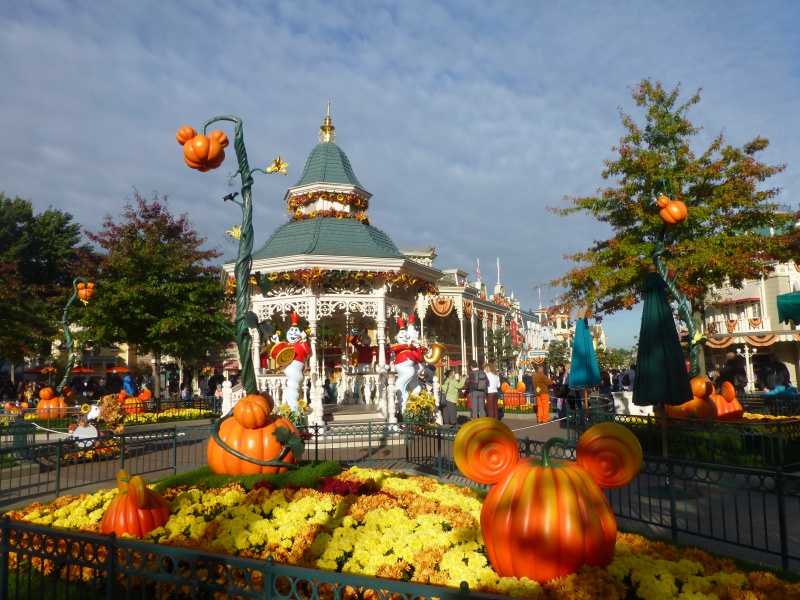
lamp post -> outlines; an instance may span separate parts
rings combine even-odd
[[[753,393],[755,388],[754,383],[755,378],[752,366],[751,357],[757,353],[757,347],[750,350],[747,344],[744,344],[744,350],[740,349],[736,350],[737,354],[744,355],[746,366],[746,370],[748,381],[746,388],[747,393]]]

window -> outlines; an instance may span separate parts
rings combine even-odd
[[[761,318],[761,307],[759,302],[757,302],[752,305],[752,314],[753,318]]]

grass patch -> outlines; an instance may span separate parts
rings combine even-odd
[[[169,476],[155,482],[155,491],[160,492],[172,487],[185,486],[206,486],[210,488],[221,487],[232,482],[239,482],[248,492],[256,483],[266,480],[278,488],[284,487],[288,484],[300,486],[314,486],[319,478],[326,477],[333,477],[342,472],[343,468],[339,463],[331,461],[324,461],[320,462],[302,462],[299,469],[276,474],[236,475],[218,474],[211,471],[210,467],[204,466],[197,469]]]

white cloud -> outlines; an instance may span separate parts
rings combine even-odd
[[[280,153],[291,164],[289,177],[258,178],[254,190],[257,247],[284,219],[283,195],[301,174],[329,99],[340,142],[362,183],[374,196],[370,218],[399,244],[427,242],[438,248],[440,268],[459,267],[472,273],[477,256],[490,267],[500,256],[505,286],[530,307],[539,302],[532,288],[560,275],[570,266],[561,256],[584,249],[606,231],[588,216],[559,218],[544,210],[568,195],[589,195],[603,185],[601,166],[622,134],[617,107],[637,117],[627,88],[649,76],[671,87],[682,81],[686,95],[702,86],[702,100],[689,117],[704,129],[697,141],[700,147],[723,129],[729,142],[738,146],[759,134],[772,140],[763,160],[790,166],[770,183],[783,188],[782,202],[797,204],[798,124],[794,114],[800,89],[797,66],[800,7],[787,0],[756,4],[737,0],[720,5],[690,2],[644,3],[634,1],[547,3],[459,1],[357,2],[163,2],[108,3],[35,0],[6,7],[0,17],[0,51],[6,59],[0,67],[0,123],[6,141],[0,148],[0,191],[70,211],[88,229],[97,231],[106,213],[118,215],[134,184],[145,195],[168,194],[173,212],[186,212],[205,237],[232,255],[223,232],[240,218],[237,207],[223,204],[229,169],[199,175],[185,167],[173,133],[185,123],[198,128],[214,115],[235,114],[243,119],[250,163],[264,166]],[[639,321],[627,313],[603,321],[613,346],[631,346]]]

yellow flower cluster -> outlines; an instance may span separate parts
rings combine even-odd
[[[347,485],[359,484],[367,492],[347,495],[310,489],[268,491],[265,487],[247,492],[237,483],[215,489],[175,488],[164,492],[172,513],[166,525],[151,532],[145,541],[194,549],[263,559],[271,554],[278,563],[456,587],[466,580],[471,590],[531,599],[658,600],[675,598],[686,600],[800,598],[800,584],[789,584],[766,572],[741,573],[730,560],[716,559],[699,550],[650,541],[638,535],[619,533],[613,562],[605,568],[584,567],[579,573],[555,579],[543,585],[524,579],[498,577],[488,562],[479,525],[482,494],[427,478],[354,467],[336,477]],[[48,506],[37,502],[26,509],[8,512],[10,518],[35,524],[98,533],[104,511],[117,490],[105,490],[94,494],[59,498]],[[52,561],[40,561],[41,568],[53,569]]]
[[[409,394],[405,409],[403,413],[403,418],[404,422],[425,423],[429,421],[436,404],[435,396],[423,389],[419,394]]]

